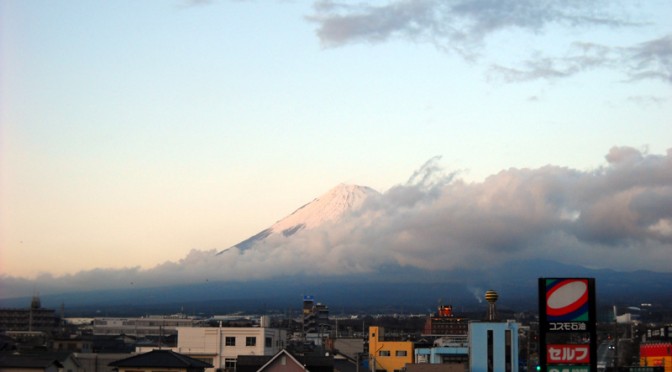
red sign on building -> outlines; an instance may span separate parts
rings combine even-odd
[[[554,344],[552,345],[547,345],[547,360],[548,364],[590,364],[590,344]]]

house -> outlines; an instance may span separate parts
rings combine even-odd
[[[147,353],[140,354],[112,362],[108,365],[114,367],[120,372],[130,372],[128,371],[138,372],[142,371],[147,372],[160,371],[183,372],[204,372],[206,368],[213,368],[212,364],[177,353],[170,350],[154,350]]]
[[[0,371],[5,372],[21,369],[21,371],[51,371],[54,367],[56,371],[69,372],[78,372],[82,370],[79,361],[73,353],[69,352],[37,351],[31,351],[17,352],[4,354],[0,354]],[[7,364],[15,364],[14,368]]]
[[[327,355],[298,355],[290,352],[286,349],[282,349],[273,356],[240,356],[238,359],[236,372],[334,372],[334,362],[333,358]]]
[[[91,353],[93,350],[93,342],[91,339],[80,337],[62,338],[54,338],[52,341],[52,350],[59,351],[66,351],[84,353]]]
[[[58,372],[63,367],[61,363],[54,359],[28,357],[24,355],[0,355],[0,372]]]

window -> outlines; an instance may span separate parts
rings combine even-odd
[[[271,337],[266,337],[265,340],[265,347],[269,348],[273,346],[272,339]]]
[[[407,351],[405,350],[398,350],[395,352],[395,356],[399,357],[403,357],[407,356]]]
[[[494,363],[493,365],[494,357],[494,339],[493,334],[494,334],[493,330],[487,330],[487,372],[493,372],[494,370]]]
[[[383,350],[379,351],[379,356],[390,356],[390,351],[388,350]]]
[[[235,343],[236,339],[235,337],[225,337],[225,345],[228,346],[235,346],[236,342]]]
[[[246,346],[256,346],[256,337],[246,337]]]
[[[227,359],[229,358],[225,359],[225,363],[224,365],[226,369],[231,371],[235,370],[236,366],[236,359]]]
[[[507,372],[511,372],[512,368],[512,345],[511,347],[512,337],[511,330],[505,330],[505,371]]]

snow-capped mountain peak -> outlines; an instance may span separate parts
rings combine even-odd
[[[378,192],[368,187],[348,184],[339,184],[326,193],[301,207],[288,216],[278,221],[269,228],[233,246],[243,251],[252,247],[255,243],[260,241],[273,234],[281,234],[288,237],[301,230],[315,228],[325,223],[338,221],[344,214],[358,210],[369,196],[378,194]]]
[[[275,232],[283,232],[294,228],[299,225],[303,225],[303,228],[310,229],[319,226],[326,222],[331,222],[336,220],[348,211],[353,211],[359,209],[367,197],[376,191],[367,187],[347,184],[340,184],[330,190],[326,193],[300,208],[288,216],[272,225],[271,229]]]

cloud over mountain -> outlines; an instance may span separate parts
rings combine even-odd
[[[345,211],[336,218],[326,218],[308,228],[297,229],[292,235],[270,234],[243,249],[233,248],[220,255],[214,250],[193,250],[178,262],[167,262],[152,269],[94,270],[56,278],[46,275],[31,281],[15,278],[2,278],[3,285],[9,287],[71,288],[86,289],[190,283],[219,280],[240,280],[263,279],[299,274],[312,275],[341,275],[374,272],[381,267],[402,266],[430,270],[475,269],[523,259],[546,259],[564,263],[624,270],[644,269],[669,272],[672,262],[672,149],[662,156],[629,147],[614,147],[607,153],[605,166],[590,170],[580,170],[550,165],[535,169],[507,169],[476,183],[465,182],[455,173],[445,173],[434,158],[417,171],[407,183],[395,186],[383,193],[367,193],[357,209]]]

